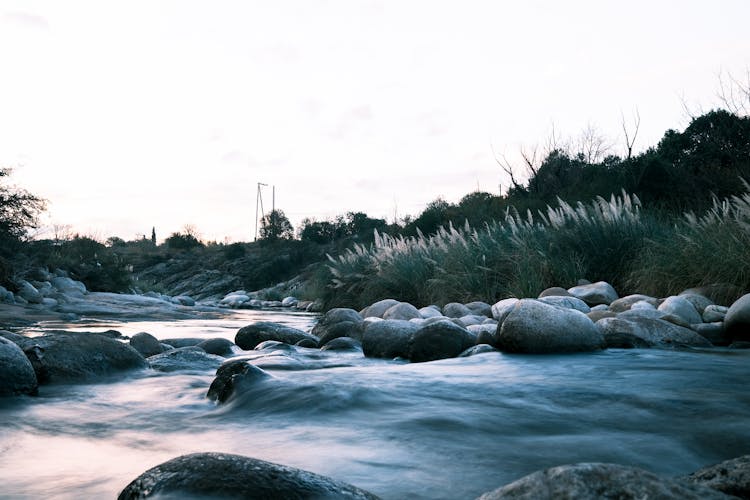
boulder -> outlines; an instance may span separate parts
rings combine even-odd
[[[711,323],[703,323],[695,325],[691,325],[691,329],[703,337],[716,346],[727,346],[730,344],[730,340],[727,336],[722,322],[715,322]]]
[[[38,304],[42,302],[43,297],[35,287],[27,281],[23,280],[18,284],[18,290],[16,296],[20,297],[29,303]]]
[[[705,486],[739,498],[750,499],[750,454],[736,458],[732,459],[710,466],[701,469],[687,476],[680,478],[685,481],[694,484]]]
[[[701,315],[691,302],[683,296],[669,296],[658,306],[658,310],[670,314],[680,317],[688,324],[701,323],[702,321]]]
[[[3,337],[0,337],[0,396],[11,396],[25,394],[36,395],[38,391],[38,384],[34,369],[31,363],[20,347],[13,342]]]
[[[297,499],[318,498],[377,499],[374,495],[348,484],[306,471],[248,457],[223,453],[198,453],[178,457],[151,468],[127,485],[119,495],[117,500],[130,500],[150,498],[246,498],[264,499],[279,498]]]
[[[750,294],[746,294],[741,297],[730,306],[726,314],[724,321],[724,325],[727,335],[732,342],[743,342],[750,341]]]
[[[480,496],[478,500],[523,499],[546,500],[568,499],[585,500],[610,499],[629,500],[654,499],[675,500],[709,500],[730,498],[719,491],[703,486],[674,479],[660,477],[641,469],[616,464],[594,463],[581,463],[554,467],[533,473],[498,489]]]
[[[282,307],[295,307],[299,301],[296,297],[290,296],[286,296],[288,297],[283,298],[281,302]]]
[[[515,298],[508,298],[499,301],[491,306],[492,312],[492,317],[500,323],[502,323],[506,317],[519,301],[519,299]]]
[[[260,343],[267,340],[274,340],[292,345],[303,339],[309,339],[315,341],[317,346],[317,338],[298,329],[288,326],[273,322],[261,321],[245,326],[238,331],[235,337],[235,344],[244,350],[252,350]]]
[[[461,353],[460,353],[458,357],[468,357],[480,354],[491,352],[499,352],[495,348],[488,344],[482,343],[483,344],[478,344],[469,348]]]
[[[460,318],[464,316],[473,315],[472,311],[464,305],[460,303],[453,302],[445,305],[442,309],[444,316],[451,318]]]
[[[294,344],[296,346],[306,348],[317,348],[318,346],[318,341],[315,340],[311,338],[304,338]]]
[[[86,287],[82,282],[74,280],[68,277],[56,276],[51,279],[51,285],[59,292],[66,295],[77,296],[82,296],[87,293]]]
[[[690,329],[678,326],[662,319],[657,319],[635,316],[624,319],[621,315],[616,318],[608,318],[602,319],[596,323],[596,327],[600,330],[606,342],[607,347],[614,348],[674,347],[682,346],[699,347],[710,347],[711,343],[707,339]]]
[[[324,344],[336,338],[343,337],[351,337],[361,341],[364,324],[362,316],[356,310],[345,308],[336,308],[328,311],[318,322],[312,330],[312,334],[319,339],[319,344]]]
[[[14,304],[14,294],[6,289],[5,287],[1,286],[0,287],[0,303],[10,304]]]
[[[325,351],[329,350],[334,351],[361,351],[362,349],[361,343],[355,339],[350,337],[338,337],[331,340],[321,347],[321,350]]]
[[[434,317],[443,317],[442,313],[439,307],[430,305],[432,306],[423,307],[418,310],[422,318],[427,319]]]
[[[631,307],[631,309],[618,314],[617,317],[625,319],[643,318],[654,319],[660,319],[685,328],[690,328],[690,324],[683,318],[657,309],[647,308],[635,308]]]
[[[567,289],[560,287],[551,287],[542,291],[538,296],[538,298],[546,297],[551,296],[572,296]]]
[[[420,327],[408,321],[400,320],[385,320],[368,324],[363,334],[362,345],[364,356],[371,357],[391,359],[398,357],[408,358],[409,354],[409,342],[413,333],[417,331]]]
[[[386,311],[395,305],[401,303],[397,300],[393,299],[384,299],[374,303],[368,307],[363,310],[362,315],[363,318],[372,317],[382,318]]]
[[[129,344],[144,357],[149,357],[163,352],[164,351],[160,341],[150,334],[146,332],[138,332],[130,338]]]
[[[677,296],[685,299],[692,304],[698,313],[702,315],[707,306],[715,305],[712,300],[702,295],[695,293],[682,292]]]
[[[477,301],[473,301],[464,305],[475,315],[480,315],[488,318],[492,318],[492,310],[491,305],[485,302]]]
[[[616,317],[618,315],[611,311],[597,310],[593,310],[586,315],[595,323],[600,320],[606,318],[612,317]]]
[[[573,287],[567,290],[570,294],[584,301],[589,305],[593,305],[604,304],[608,305],[619,298],[619,297],[615,289],[608,283],[603,281],[602,281]]]
[[[186,371],[190,370],[201,371],[213,370],[219,367],[225,360],[223,357],[208,353],[197,346],[191,346],[177,348],[146,358],[152,369],[163,372]]]
[[[417,308],[408,303],[403,302],[390,307],[383,315],[383,319],[398,320],[409,320],[413,318],[422,318]]]
[[[243,359],[236,359],[226,361],[218,367],[215,377],[211,384],[207,393],[207,398],[218,403],[223,403],[230,399],[233,395],[248,387],[254,385],[259,381],[272,378],[267,372]]]
[[[604,348],[605,344],[602,335],[591,320],[583,313],[577,310],[556,307],[534,299],[522,299],[514,307],[505,320],[498,328],[495,347],[505,352],[518,353],[556,353],[598,350]]]
[[[218,337],[220,338],[213,338],[204,340],[196,345],[207,353],[224,357],[232,356],[235,353],[234,348],[236,347],[234,343],[227,339]]]
[[[562,296],[549,296],[536,299],[541,302],[558,307],[577,310],[585,314],[590,312],[591,310],[587,303],[580,299],[572,296],[568,297]]]
[[[469,315],[458,318],[452,318],[457,320],[460,326],[467,327],[473,325],[479,325],[483,324],[484,320],[487,319],[485,316],[477,315]]]
[[[623,312],[630,309],[633,304],[641,301],[645,301],[656,307],[659,305],[659,300],[656,298],[640,294],[633,294],[618,299],[609,304],[610,310],[616,313]]]
[[[127,370],[145,368],[147,364],[143,356],[131,346],[102,334],[82,332],[83,333],[53,333],[26,339],[21,347],[24,351],[37,348],[41,354],[36,365],[32,362],[39,381],[59,382],[85,380],[108,375]]]
[[[644,300],[640,300],[632,304],[629,310],[641,310],[645,309],[652,310],[657,310],[656,306],[650,302]],[[622,312],[626,312],[628,311],[624,311]]]
[[[728,307],[716,305],[708,305],[704,310],[702,314],[702,319],[704,323],[710,323],[724,321],[726,314],[728,311]]]
[[[443,321],[421,327],[410,336],[408,351],[408,359],[413,362],[423,362],[456,357],[462,352],[476,344],[476,337],[467,330],[451,322]]]

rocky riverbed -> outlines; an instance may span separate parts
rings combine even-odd
[[[479,302],[419,308],[390,298],[359,311],[336,308],[321,316],[304,313],[239,311],[167,298],[81,293],[76,300],[56,298],[57,305],[24,305],[29,322],[34,312],[45,311],[44,324],[4,323],[11,331],[0,332],[1,382],[0,417],[9,424],[0,433],[0,476],[9,498],[33,498],[59,489],[59,497],[115,495],[137,499],[153,493],[248,497],[252,492],[288,496],[420,498],[593,498],[606,495],[622,498],[720,498],[726,493],[743,497],[750,495],[748,460],[750,403],[742,386],[749,373],[750,294],[729,305],[714,304],[707,291],[691,290],[674,297],[620,296],[607,283],[596,283],[545,291],[536,299],[507,299],[491,305]],[[90,465],[71,457],[83,449],[93,461],[103,453],[123,453],[120,463]],[[34,477],[35,465],[26,456],[34,456],[50,471],[46,482]],[[732,458],[737,460],[706,471],[695,470]],[[71,463],[82,469],[69,481]],[[103,324],[86,317],[111,315]],[[293,307],[291,300],[272,308]]]

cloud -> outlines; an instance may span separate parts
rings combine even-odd
[[[40,30],[43,31],[49,31],[50,27],[48,21],[42,16],[25,12],[18,11],[4,12],[0,18],[3,24],[8,24],[23,28]]]

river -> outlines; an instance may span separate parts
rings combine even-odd
[[[367,359],[358,354],[299,349],[291,354],[294,364],[282,352],[271,353],[262,365],[275,378],[257,390],[219,408],[204,398],[214,372],[162,373],[144,369],[104,383],[42,386],[39,396],[0,399],[0,498],[115,498],[119,491],[144,470],[181,454],[204,451],[230,452],[293,466],[343,480],[387,499],[470,499],[541,468],[582,461],[612,462],[641,467],[666,476],[685,474],[709,464],[750,453],[750,351],[710,350],[611,350],[590,354],[556,355],[507,355],[496,353],[419,364]],[[158,337],[234,337],[238,328],[258,319],[276,321],[309,330],[316,318],[303,313],[247,312],[229,318],[149,323],[92,322],[81,325],[43,325],[91,331],[115,329],[127,335],[146,330]]]

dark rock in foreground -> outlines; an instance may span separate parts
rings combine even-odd
[[[413,362],[423,362],[455,357],[476,344],[476,337],[467,330],[449,321],[440,321],[425,326],[413,333],[409,342],[408,358]]]
[[[211,384],[208,391],[207,396],[210,400],[220,403],[226,402],[230,397],[249,385],[255,384],[257,382],[271,377],[268,373],[242,359],[237,359],[224,362],[217,370],[215,378]]]
[[[261,321],[245,326],[238,331],[235,337],[235,344],[244,350],[253,350],[259,343],[269,340],[273,340],[293,345],[304,339],[309,339],[317,343],[317,338],[298,329],[284,325],[272,322]]]
[[[521,499],[536,500],[595,500],[602,499],[635,500],[647,499],[682,500],[706,500],[732,498],[718,491],[707,487],[673,479],[663,478],[641,469],[614,464],[592,463],[581,463],[555,467],[533,473],[505,486],[482,495],[479,500]]]
[[[750,455],[746,455],[740,457],[725,461],[718,464],[703,468],[687,476],[680,478],[691,483],[706,486],[743,499],[750,499]]]
[[[211,498],[279,499],[377,499],[374,495],[342,482],[303,470],[243,456],[221,453],[196,453],[175,458],[150,469],[129,484],[118,496],[118,500],[144,499],[154,497],[164,498],[167,494],[171,498],[204,496]]]
[[[24,394],[36,395],[38,386],[36,376],[30,361],[19,346],[7,339],[0,337],[0,396],[10,396]]]

